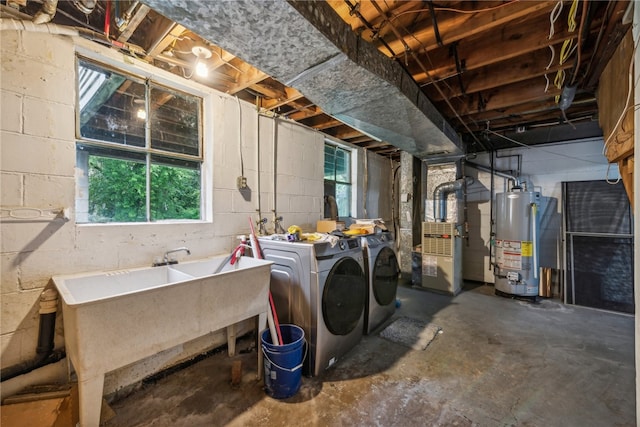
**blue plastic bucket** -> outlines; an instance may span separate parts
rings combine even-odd
[[[290,397],[296,394],[300,387],[301,381],[302,366],[304,361],[303,350],[305,342],[303,329],[295,325],[285,324],[280,326],[283,345],[272,344],[271,337],[269,329],[264,330],[261,335],[262,349],[264,356],[264,375],[265,387],[267,394],[276,399],[282,399]]]

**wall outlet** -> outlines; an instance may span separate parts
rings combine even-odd
[[[239,176],[238,178],[237,176],[237,186],[239,190],[241,190],[247,188],[247,178],[243,176]]]

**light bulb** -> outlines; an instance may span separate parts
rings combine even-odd
[[[140,108],[142,109],[138,109],[136,114],[138,119],[145,120],[147,116],[146,111],[147,110]]]
[[[207,77],[208,73],[208,69],[205,63],[201,61],[197,61],[195,71],[197,76],[203,77]]]

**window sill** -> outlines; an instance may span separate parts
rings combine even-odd
[[[163,226],[167,226],[184,225],[184,226],[191,225],[212,224],[212,221],[208,220],[163,220],[165,221],[145,222],[116,222],[94,223],[76,223],[76,226],[81,227],[102,227],[115,226],[119,227],[148,226],[155,226],[159,225]]]

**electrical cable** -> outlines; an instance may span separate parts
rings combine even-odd
[[[634,86],[633,76],[633,72],[634,60],[638,44],[640,40],[632,40],[634,48],[631,57],[628,73],[628,88],[627,95],[623,110],[620,115],[617,121],[610,134],[605,141],[603,147],[602,154],[606,157],[609,145],[611,141],[627,112]],[[635,107],[633,104],[631,107]],[[636,84],[639,82],[635,82]]]
[[[182,71],[183,77],[186,79],[191,79],[194,73],[194,71],[192,68],[191,73],[192,74],[187,75],[186,71],[184,67],[180,67]]]
[[[608,163],[607,168],[607,170],[605,176],[605,182],[606,180],[607,184],[614,185],[619,183],[621,179],[620,174],[619,175],[616,181],[610,181],[609,179],[609,175],[611,163]]]
[[[240,158],[241,174],[240,176],[244,177],[244,164],[243,160],[242,141],[242,110],[239,97],[236,96],[237,103],[238,107],[239,133],[238,132],[239,142],[239,152]]]
[[[520,0],[514,0],[495,6],[483,9],[473,10],[465,10],[452,8],[440,7],[434,7],[433,9],[436,11],[447,11],[455,13],[466,14],[473,14],[496,10],[514,3],[518,2]],[[419,9],[408,11],[402,12],[396,15],[390,20],[390,22],[404,15],[409,14],[415,13],[430,12],[430,9]]]
[[[404,38],[398,31],[393,24],[389,20],[389,25],[396,36],[403,44],[405,48],[405,52],[410,52],[414,60],[431,81],[438,92],[448,106],[459,121],[477,143],[481,147],[486,151],[487,149],[484,145],[471,130],[467,124],[463,120],[442,90],[421,61],[419,59],[414,51],[410,49]],[[386,19],[387,15],[375,1],[371,3],[380,15]],[[426,52],[425,46],[420,43],[423,48]],[[405,27],[404,31],[408,33]]]
[[[575,130],[577,129],[575,125],[568,119],[566,113],[566,109],[561,109],[562,115],[566,123],[568,124]]]
[[[555,30],[554,26],[561,13],[563,8],[563,4],[562,0],[559,0],[556,4],[552,10],[550,14],[550,32],[548,37],[549,41],[553,36],[555,34]]]
[[[550,13],[550,28],[549,35],[547,39],[551,40],[555,33],[555,23],[559,17],[561,12],[563,8],[563,4],[562,0],[559,0],[554,7]],[[551,58],[545,70],[549,70],[553,63],[555,58],[555,47],[551,44],[548,46],[551,51]],[[544,93],[548,92],[549,84],[551,83],[546,72],[544,75],[546,82]]]
[[[563,42],[560,52],[558,65],[563,65],[573,52],[573,38],[569,38]],[[577,12],[578,0],[573,0],[568,16],[568,32],[574,32],[577,24],[575,19]],[[566,74],[563,69],[559,69],[554,80],[555,86],[560,90],[565,81]],[[560,99],[560,95],[556,95],[555,102],[558,103]]]
[[[528,145],[520,142],[488,129],[487,132],[491,133],[495,135],[508,141],[528,149],[535,149],[557,156],[569,159],[600,165],[602,165],[602,163],[578,158],[547,150],[538,146],[534,145]]]

